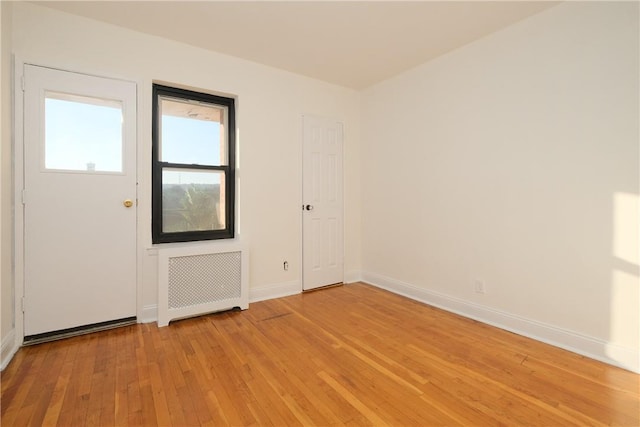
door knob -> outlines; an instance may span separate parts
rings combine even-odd
[[[123,201],[123,205],[127,208],[129,208],[133,206],[133,201],[131,199],[127,199]]]
[[[313,210],[313,206],[311,205],[306,205],[305,208],[308,212],[309,211]]]

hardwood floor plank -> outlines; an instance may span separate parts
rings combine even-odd
[[[327,383],[332,388],[348,403],[360,412],[365,417],[375,425],[382,425],[386,424],[382,418],[376,412],[381,408],[374,407],[372,408],[368,406],[359,399],[345,387],[341,384],[345,381],[343,377],[339,381],[324,371],[320,371],[317,375]]]
[[[137,370],[135,364],[134,352],[135,352],[133,335],[129,329],[127,333],[122,335],[121,339],[118,340],[116,357],[118,369],[115,370],[115,397],[114,416],[116,425],[128,425],[129,413],[130,412],[129,405],[129,384],[137,379]]]
[[[33,425],[40,425],[47,411],[54,393],[56,383],[55,376],[47,374],[40,380],[34,382],[34,391],[29,393],[23,405],[28,408],[31,414],[29,423]],[[65,349],[59,345],[52,346],[46,354],[43,364],[43,368],[48,373],[57,373],[61,368],[64,361]]]
[[[105,334],[105,338],[106,346],[103,350],[105,353],[103,370],[104,374],[100,400],[100,410],[99,425],[104,426],[115,425],[115,409],[116,377],[115,372],[117,368],[117,361],[115,351],[121,332],[120,330],[112,330]]]
[[[48,356],[52,350],[50,346],[49,348],[33,352],[34,364],[30,367],[30,371],[26,376],[23,384],[25,393],[17,395],[15,399],[21,399],[20,405],[14,423],[17,425],[23,425],[30,424],[32,420],[36,424],[38,420],[33,420],[34,416],[38,408],[38,399],[50,400],[50,394],[45,391],[42,382],[43,377],[38,372],[50,372],[46,361],[52,360]]]
[[[175,322],[163,329],[148,323],[22,348],[1,375],[1,425],[70,425],[254,426],[312,425],[473,426],[504,425],[567,426],[640,425],[640,376],[491,326],[458,316],[364,284],[353,284],[252,304],[248,311],[219,313]]]
[[[75,356],[77,352],[77,347],[70,345],[65,345],[65,351],[62,366],[61,366],[57,377],[51,376],[55,383],[51,399],[47,405],[47,409],[42,419],[42,424],[51,426],[56,425],[62,408],[63,399],[73,371]]]
[[[323,401],[317,399],[316,391],[308,381],[304,382],[299,380],[312,372],[310,370],[300,371],[296,362],[301,356],[300,352],[284,345],[281,341],[277,340],[278,332],[286,334],[291,338],[291,329],[287,329],[281,322],[275,323],[271,322],[269,326],[261,325],[271,339],[267,339],[265,335],[252,335],[244,338],[247,353],[251,352],[261,356],[252,358],[251,364],[263,363],[265,367],[261,371],[273,385],[282,382],[282,389],[288,390],[297,405],[297,413],[301,408],[312,422],[304,424],[327,425],[341,424],[340,420]],[[282,351],[278,357],[274,352],[274,346]],[[304,418],[298,415],[299,420]],[[274,333],[269,332],[273,329]]]

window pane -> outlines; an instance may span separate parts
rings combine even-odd
[[[235,186],[234,180],[235,146],[235,99],[178,88],[153,84],[152,195],[152,243],[164,243],[234,238],[234,214]]]
[[[188,102],[167,98],[160,98],[161,122],[161,133],[160,158],[163,162],[187,164],[209,165],[213,166],[226,165],[227,161],[224,138],[225,128],[226,108],[198,102]]]
[[[122,104],[118,101],[108,100],[57,93],[47,93],[45,97],[45,144],[44,157],[46,169],[94,172],[123,172],[122,155]]]
[[[162,216],[163,231],[168,233],[177,232],[217,230],[225,229],[224,172],[216,171],[202,171],[175,169],[165,169],[163,173],[162,200],[163,208]]]

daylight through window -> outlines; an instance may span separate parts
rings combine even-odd
[[[235,181],[234,177],[235,149],[235,118],[234,99],[154,84],[153,89],[153,242],[157,243],[234,238],[234,211]]]

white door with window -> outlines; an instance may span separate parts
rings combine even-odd
[[[136,316],[136,83],[108,79],[25,64],[24,73],[24,267],[24,335],[30,336],[132,317]]]
[[[326,119],[304,116],[303,121],[303,284],[303,289],[307,290],[343,282],[343,246],[343,131],[341,123]]]

